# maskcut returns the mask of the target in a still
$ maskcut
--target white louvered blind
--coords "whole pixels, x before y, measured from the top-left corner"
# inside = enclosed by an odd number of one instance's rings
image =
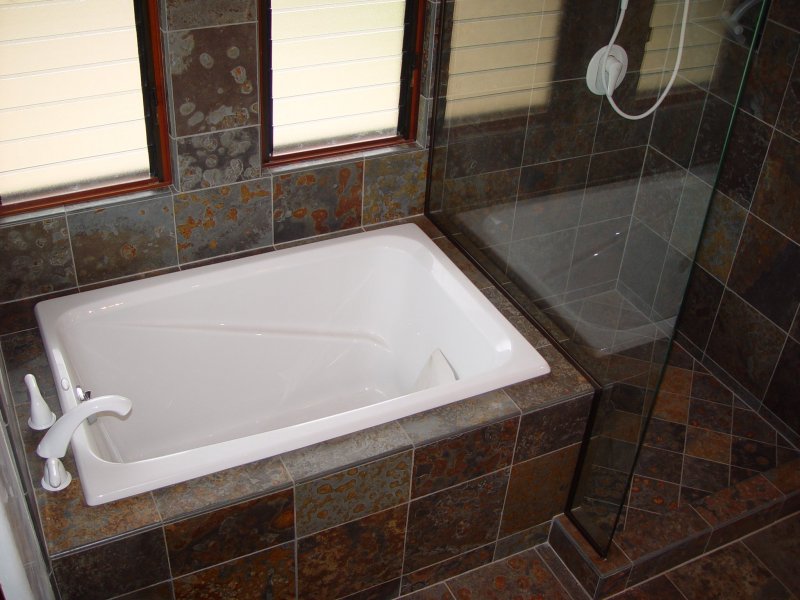
[[[405,0],[271,0],[272,47],[273,151],[277,154],[392,136],[397,134],[404,27]]]
[[[132,0],[0,0],[0,194],[4,205],[33,198],[148,177],[150,169],[147,147],[136,32]]]
[[[528,108],[529,103],[544,104],[548,101],[562,14],[560,0],[455,0],[454,19],[448,80],[446,114],[448,122],[466,119],[476,115],[504,114]]]

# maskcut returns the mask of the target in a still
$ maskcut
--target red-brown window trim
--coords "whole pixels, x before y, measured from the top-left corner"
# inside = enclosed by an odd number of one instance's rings
[[[38,198],[6,205],[0,200],[0,217],[14,215],[52,207],[74,204],[118,195],[165,187],[171,183],[165,84],[165,76],[163,68],[163,55],[160,40],[158,0],[139,0],[137,7],[145,18],[143,26],[138,37],[140,53],[144,53],[141,67],[148,70],[147,78],[149,79],[148,96],[145,101],[145,111],[153,111],[155,119],[148,128],[148,144],[155,146],[155,152],[151,152],[151,172],[159,175],[133,181],[84,189],[80,191]]]
[[[410,72],[406,76],[409,108],[403,124],[407,130],[405,135],[400,134],[390,137],[277,155],[271,155],[271,106],[272,94],[270,49],[271,29],[270,6],[269,0],[260,0],[258,4],[260,29],[259,46],[261,69],[260,111],[262,116],[261,135],[262,163],[266,168],[286,165],[302,161],[329,158],[361,151],[405,145],[416,141],[421,75],[422,51],[424,32],[424,22],[427,0],[406,0],[407,8],[405,21],[407,29],[404,34],[404,52],[410,51],[408,68]],[[414,36],[410,40],[410,45],[406,45],[406,36],[410,34]]]

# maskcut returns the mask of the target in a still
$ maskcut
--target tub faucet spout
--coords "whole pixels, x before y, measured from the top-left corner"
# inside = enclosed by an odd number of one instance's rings
[[[107,395],[85,401],[68,411],[56,421],[40,442],[37,448],[37,454],[46,460],[42,484],[44,488],[53,491],[65,488],[71,482],[71,476],[64,468],[60,460],[66,453],[70,441],[75,431],[82,422],[92,416],[102,412],[112,412],[123,417],[130,412],[132,405],[131,399],[118,395]]]

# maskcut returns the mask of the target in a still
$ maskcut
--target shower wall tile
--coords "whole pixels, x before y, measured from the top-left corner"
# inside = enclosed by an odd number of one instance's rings
[[[192,600],[198,598],[267,598],[277,600],[291,600],[295,598],[295,560],[294,543],[289,543],[272,548],[175,579],[173,584],[174,588],[175,600]]]
[[[616,279],[619,273],[629,229],[630,221],[628,217],[579,226],[577,230],[576,239],[572,257],[567,290],[572,291],[582,289]]]
[[[400,576],[403,565],[403,547],[407,510],[406,504],[297,540],[298,598],[305,600],[328,598],[334,599],[366,589]]]
[[[566,289],[571,261],[571,254],[574,246],[577,228],[524,239],[511,244],[508,261],[510,277],[520,279],[520,283],[530,285],[530,293],[534,299],[549,297],[563,293]],[[536,257],[535,261],[530,259]]]
[[[195,189],[220,186],[260,177],[261,171],[259,132],[257,127],[245,127],[176,139],[173,153],[178,166],[174,169],[175,184],[179,191],[190,191]]]
[[[689,87],[686,91],[682,90],[671,93],[657,110],[654,116],[653,126],[650,136],[649,144],[663,154],[684,168],[689,167],[694,146],[703,112],[706,94],[699,90]]]
[[[717,185],[720,191],[744,207],[749,208],[753,198],[762,164],[766,155],[770,138],[773,130],[765,124],[742,111],[738,111],[736,116],[724,162],[721,168]]]
[[[671,318],[677,316],[689,278],[692,266],[692,262],[670,245],[667,252],[653,305],[654,314],[662,318]]]
[[[307,170],[273,175],[274,235],[276,244],[308,237],[359,227],[362,219],[362,196],[364,177],[364,161],[359,161]]]
[[[3,258],[3,267],[0,271],[0,303],[76,287],[75,268],[70,248],[69,234],[65,218],[58,217],[20,224],[0,227],[0,254]]]
[[[714,96],[709,96],[705,104],[691,161],[690,172],[710,185],[714,185],[718,168],[721,160],[726,134],[733,111],[732,105]]]
[[[414,466],[411,497],[415,498],[447,488],[507,467],[511,464],[518,427],[517,418],[490,425],[427,445],[415,449]]]
[[[171,32],[167,36],[172,95],[171,93],[174,134],[179,137],[258,124],[258,26],[254,23],[217,27],[207,27]]]
[[[686,257],[695,258],[704,223],[711,199],[712,193],[712,188],[702,181],[692,175],[687,175],[684,185],[679,206],[672,232],[669,240],[670,245],[682,252]]]
[[[761,120],[771,125],[776,123],[782,100],[800,45],[800,33],[788,29],[771,21],[767,21],[756,55],[748,76],[741,101],[741,108]]]
[[[442,200],[443,209],[448,212],[463,210],[472,207],[492,205],[504,202],[515,197],[519,186],[520,174],[520,169],[517,168],[455,179],[445,179]]]
[[[778,417],[795,432],[800,432],[800,395],[798,395],[798,373],[800,373],[800,342],[788,337],[779,359],[764,400],[764,405]]]
[[[653,306],[661,272],[669,245],[647,226],[634,220],[628,238],[628,242],[622,262],[619,279],[649,307]]]
[[[78,280],[79,284],[84,285],[175,266],[177,262],[172,198],[168,195],[147,200],[68,213],[68,221]]]
[[[634,216],[644,223],[665,240],[670,240],[681,199],[686,174],[685,170],[658,152],[650,150],[647,154],[639,186],[634,212]]]
[[[61,558],[56,558],[52,564],[55,577],[62,600],[101,600],[152,585],[169,579],[169,568],[162,530],[158,528]]]
[[[777,126],[783,132],[796,138],[800,137],[800,68],[797,67],[800,62],[800,53],[794,65],[792,76],[788,83],[783,102],[779,115]]]
[[[294,506],[292,489],[274,494],[166,525],[164,529],[172,576],[179,576],[224,562],[292,540],[294,536]]]
[[[166,15],[166,28],[170,30],[187,29],[202,27],[216,26],[255,21],[257,17],[257,11],[256,0],[236,0],[220,3],[214,0],[167,0],[163,3]]]
[[[785,237],[757,218],[750,216],[747,220],[727,286],[785,331],[789,329],[800,303],[800,245]]]
[[[179,262],[184,263],[265,247],[272,244],[272,200],[271,178],[175,195],[174,201]]]
[[[428,150],[423,150],[366,160],[364,166],[363,225],[394,220],[422,214],[424,209],[426,183],[428,170]]]
[[[508,469],[411,501],[408,515],[408,526],[404,567],[406,571],[414,571],[484,545],[496,539],[508,480]]]
[[[769,15],[770,19],[782,24],[795,30],[800,30],[800,8],[796,3],[791,0],[775,0],[771,5]]]
[[[707,355],[757,398],[763,398],[787,335],[748,304],[727,290],[722,299],[717,317],[707,346]]]
[[[796,167],[800,162],[800,143],[776,130],[771,142],[756,191],[752,207],[753,213],[800,244],[800,203],[796,199],[797,190],[800,189],[800,173]]]
[[[510,131],[491,131],[483,132],[479,135],[459,136],[454,142],[451,132],[451,141],[448,147],[447,158],[446,177],[452,179],[518,167],[521,163],[525,132],[524,120],[520,126],[514,128]]]
[[[581,214],[583,194],[581,190],[557,194],[551,194],[542,197],[519,200],[515,205],[514,216],[513,241],[519,240],[556,231],[577,227]]]
[[[353,467],[297,486],[296,509],[296,531],[298,536],[303,536],[387,509],[408,501],[411,477],[412,459],[412,452],[404,452],[377,461]]]
[[[716,192],[712,197],[704,233],[700,240],[697,256],[698,264],[722,282],[727,282],[747,216],[747,211],[738,204],[723,194]]]
[[[585,184],[589,162],[588,158],[583,157],[523,167],[521,171],[518,193],[520,198],[527,198],[580,187]]]

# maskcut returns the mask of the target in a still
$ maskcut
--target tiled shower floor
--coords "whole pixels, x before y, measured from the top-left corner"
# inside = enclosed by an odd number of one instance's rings
[[[714,600],[758,599],[773,600],[800,598],[800,572],[797,567],[800,556],[800,512],[790,516],[744,538],[669,571],[612,597],[619,600]],[[570,599],[577,600],[587,597],[568,576],[547,544],[491,564],[405,597],[409,600],[463,600]]]

